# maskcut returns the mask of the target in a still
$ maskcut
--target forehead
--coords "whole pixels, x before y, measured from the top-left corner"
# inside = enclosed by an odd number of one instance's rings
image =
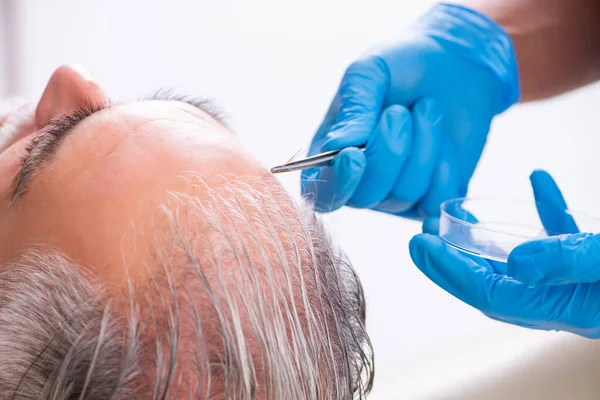
[[[64,161],[93,166],[98,162],[119,164],[119,158],[143,161],[142,165],[150,171],[154,167],[166,167],[170,164],[177,165],[192,171],[199,167],[194,163],[200,161],[204,163],[212,159],[217,163],[228,157],[245,155],[245,151],[225,126],[206,112],[182,101],[169,101],[147,100],[114,105],[92,115],[73,128],[60,146],[57,162],[58,166]]]

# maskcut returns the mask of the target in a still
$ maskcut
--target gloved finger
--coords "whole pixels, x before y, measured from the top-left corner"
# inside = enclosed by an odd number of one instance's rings
[[[459,186],[456,168],[453,166],[457,165],[454,161],[454,153],[452,143],[445,139],[442,143],[443,148],[439,155],[427,193],[423,197],[417,204],[418,211],[424,217],[440,215],[440,206],[442,202],[452,198],[463,197],[459,191]]]
[[[379,210],[391,213],[398,213],[411,209],[414,205],[426,192],[430,184],[440,149],[442,133],[442,116],[441,111],[435,100],[427,98],[418,101],[413,108],[414,134],[412,149],[405,166],[400,173],[389,198],[380,204]]]
[[[527,324],[542,329],[587,329],[600,325],[600,296],[591,296],[591,285],[576,285],[532,287],[506,276],[496,274],[489,268],[484,265],[464,256],[435,236],[423,234],[414,237],[410,243],[410,254],[417,267],[430,279],[439,286],[457,298],[488,315],[503,319],[507,322],[523,325]]]
[[[364,173],[366,164],[366,158],[362,151],[356,148],[346,148],[339,153],[335,158],[332,165],[325,167],[312,169],[303,171],[301,177],[301,191],[303,196],[308,202],[313,204],[316,211],[323,212],[328,212],[336,210],[346,204],[355,191]]]
[[[484,314],[492,319],[528,328],[548,330],[561,330],[571,332],[584,337],[596,339],[600,337],[600,300],[597,295],[600,287],[598,283],[586,284],[566,285],[554,287],[527,287],[526,298],[532,299],[536,296],[540,296],[541,302],[531,304],[523,312],[512,315],[500,314],[501,310],[492,307],[492,311]],[[502,287],[498,291],[499,293],[503,292]],[[529,312],[538,309],[533,313]]]
[[[431,234],[432,235],[439,236],[439,230],[440,218],[438,217],[431,217],[426,219],[425,219],[423,223],[422,228],[423,233]]]
[[[364,173],[356,191],[350,200],[350,205],[362,208],[370,208],[382,201],[392,189],[398,175],[404,164],[411,145],[413,130],[412,118],[408,109],[399,105],[393,105],[384,110],[377,126],[365,149],[366,165]]]
[[[553,236],[545,239],[529,241],[517,247],[509,254],[508,263],[508,273],[513,277],[521,282],[531,285],[562,285],[574,283],[595,282],[600,281],[600,235],[588,233],[579,233],[567,235]]]
[[[496,274],[486,265],[466,256],[448,245],[440,239],[432,235],[422,234],[414,237],[411,241],[409,247],[411,256],[415,264],[426,276],[443,289],[464,302],[486,313],[496,312],[500,300],[502,315],[514,316],[517,307],[521,305],[520,300],[515,299],[515,310],[511,310],[509,301],[514,293],[507,293],[508,298],[489,298],[495,291],[494,286],[500,284],[507,286],[506,292],[511,291],[521,296],[527,287],[505,276]]]
[[[355,62],[348,67],[338,90],[339,108],[336,122],[327,135],[322,150],[327,151],[350,146],[357,146],[366,144],[377,124],[388,90],[390,77],[389,70],[384,60],[378,57],[368,57]]]
[[[572,216],[564,211],[568,209],[567,205],[561,192],[554,180],[546,171],[540,170],[536,170],[531,174],[530,179],[532,186],[539,216],[546,231],[551,235],[573,233],[578,233],[579,230]]]

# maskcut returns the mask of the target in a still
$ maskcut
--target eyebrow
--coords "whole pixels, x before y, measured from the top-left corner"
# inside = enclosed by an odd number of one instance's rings
[[[40,170],[42,166],[51,161],[55,156],[61,140],[71,132],[76,126],[95,113],[111,108],[113,104],[107,101],[107,103],[90,106],[85,106],[68,112],[45,123],[42,132],[35,137],[26,148],[26,152],[21,161],[21,165],[13,180],[9,204],[11,206],[26,194],[33,178]],[[170,89],[160,89],[138,100],[143,101],[157,100],[162,101],[179,101],[195,107],[208,114],[222,125],[227,126],[224,115],[212,101],[204,98],[178,94]]]

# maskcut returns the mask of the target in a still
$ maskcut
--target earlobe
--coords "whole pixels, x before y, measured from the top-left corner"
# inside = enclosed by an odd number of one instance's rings
[[[100,86],[92,80],[86,69],[81,66],[69,66],[65,65],[56,69],[49,81],[45,89],[37,106],[35,115],[36,125],[40,127],[47,122],[52,119],[75,109],[103,104],[109,101],[108,97]]]

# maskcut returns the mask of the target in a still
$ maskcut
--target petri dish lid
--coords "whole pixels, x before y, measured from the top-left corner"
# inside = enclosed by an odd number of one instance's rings
[[[584,213],[561,209],[550,205],[518,200],[498,199],[456,198],[446,201],[441,204],[439,235],[445,242],[463,252],[491,260],[506,262],[509,254],[514,248],[523,243],[530,240],[568,233],[576,233],[574,223],[580,232],[600,233],[600,219]],[[545,227],[538,213],[551,216],[551,221],[546,221]]]

